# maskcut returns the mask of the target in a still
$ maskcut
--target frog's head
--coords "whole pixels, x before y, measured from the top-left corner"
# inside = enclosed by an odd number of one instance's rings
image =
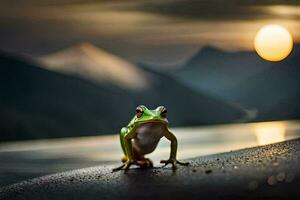
[[[160,122],[166,124],[168,123],[167,116],[167,110],[164,106],[160,106],[158,107],[154,110],[149,110],[146,106],[142,105],[141,105],[136,108],[136,114],[134,118],[134,123],[139,123],[156,122]]]

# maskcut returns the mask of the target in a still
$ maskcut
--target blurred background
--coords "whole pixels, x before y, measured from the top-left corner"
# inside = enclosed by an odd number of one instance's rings
[[[58,0],[0,0],[0,180],[0,186],[40,175],[103,163],[117,161],[122,155],[117,135],[121,127],[125,126],[134,115],[136,106],[142,104],[153,109],[160,105],[167,107],[170,126],[184,148],[179,155],[184,158],[276,142],[298,137],[300,110],[300,2],[295,0],[188,0]],[[292,37],[292,45],[283,59],[275,62],[263,57],[255,47],[255,38],[259,30],[267,24],[276,24],[285,28]],[[159,158],[168,154],[168,143],[163,141],[160,152],[152,157]],[[274,30],[273,34],[274,49],[280,39]]]

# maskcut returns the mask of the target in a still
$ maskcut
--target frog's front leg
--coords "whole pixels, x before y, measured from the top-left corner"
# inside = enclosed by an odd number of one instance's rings
[[[164,133],[164,135],[171,143],[171,147],[170,156],[168,160],[160,160],[162,161],[160,162],[165,164],[165,166],[171,163],[172,165],[173,170],[177,169],[176,168],[176,164],[185,165],[185,166],[189,164],[188,162],[184,163],[177,160],[177,139],[167,128]]]
[[[124,161],[123,165],[113,169],[113,171],[123,170],[127,171],[131,165],[135,163],[133,155],[132,140],[136,135],[136,133],[134,129],[129,130],[128,128],[122,128],[120,134],[120,140],[123,152],[124,152],[126,159],[127,160],[123,159],[121,160]]]

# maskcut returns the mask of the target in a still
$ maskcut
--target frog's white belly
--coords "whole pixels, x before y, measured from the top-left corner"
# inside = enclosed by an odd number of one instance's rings
[[[154,151],[158,143],[163,136],[163,132],[165,131],[166,127],[166,125],[162,123],[154,122],[149,122],[147,123],[141,124],[137,129],[136,131],[137,135],[133,140],[133,147],[138,153],[142,155],[150,153]]]

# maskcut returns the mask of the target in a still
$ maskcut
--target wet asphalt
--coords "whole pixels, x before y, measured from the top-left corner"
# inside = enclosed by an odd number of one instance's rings
[[[98,166],[65,172],[41,177],[0,188],[0,200],[29,199],[37,199],[41,200],[46,199],[52,200],[59,199],[120,199],[124,200],[129,199],[215,199],[300,199],[300,139],[298,139],[279,143],[212,155],[199,157],[189,160],[190,166],[178,166],[177,170],[173,171],[170,166],[166,167],[156,166],[152,169],[141,169],[137,168],[131,169],[126,173],[122,171],[112,173],[111,170],[114,166],[110,165]]]

